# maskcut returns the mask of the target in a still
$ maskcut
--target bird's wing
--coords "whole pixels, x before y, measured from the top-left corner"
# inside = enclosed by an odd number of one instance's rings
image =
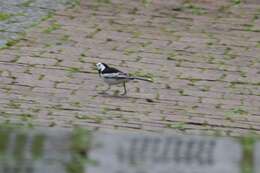
[[[104,73],[101,75],[105,78],[122,79],[129,79],[129,78],[128,74],[121,72],[117,72],[115,73]]]
[[[108,68],[105,68],[102,72],[103,74],[110,73],[124,73],[115,68],[111,67]]]

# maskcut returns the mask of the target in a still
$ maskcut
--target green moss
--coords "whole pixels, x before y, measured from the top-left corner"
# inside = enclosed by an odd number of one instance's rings
[[[0,21],[4,21],[9,19],[12,15],[9,13],[0,12]]]
[[[77,67],[70,67],[65,70],[71,73],[76,73],[80,72],[80,69]]]
[[[129,49],[125,49],[124,51],[124,55],[130,55],[136,52],[135,50]]]
[[[32,155],[34,159],[38,159],[42,157],[43,155],[43,150],[45,137],[46,136],[42,135],[38,134],[40,135],[35,135],[33,141],[31,151],[32,149]]]
[[[94,30],[96,31],[94,31],[85,37],[88,38],[93,38],[98,32],[102,31],[102,29],[98,27]]]
[[[177,60],[176,57],[176,53],[169,53],[167,59],[168,60]]]
[[[135,7],[130,10],[129,14],[133,14],[133,15],[137,14],[138,10],[138,9],[139,8]]]
[[[54,13],[51,11],[49,12],[48,13],[48,14],[40,19],[43,21],[44,21],[53,17]]]
[[[159,92],[157,92],[155,98],[157,100],[161,99],[160,98],[160,96]]]
[[[176,58],[172,57],[167,57],[167,60],[176,60]]]
[[[9,40],[6,44],[7,47],[10,47],[15,45],[19,40]]]
[[[31,114],[23,113],[21,115],[20,113],[21,120],[26,121],[32,120],[31,119],[33,116]]]
[[[225,74],[222,74],[219,78],[219,80],[224,80],[226,78],[227,74],[223,73]]]
[[[50,33],[61,28],[61,25],[57,22],[53,22],[48,28],[43,31],[45,33]]]
[[[167,128],[171,128],[175,129],[182,130],[182,131],[186,129],[185,128],[186,123],[182,122],[177,122],[179,123],[171,124],[167,124],[166,126]]]
[[[82,57],[86,57],[86,54],[85,53],[81,53],[80,56]]]
[[[197,6],[197,5],[190,3],[185,3],[184,6],[185,9],[189,9],[190,10],[192,14],[197,15],[201,15],[206,13],[206,11],[202,8]]]
[[[243,115],[248,114],[248,111],[247,111],[240,107],[236,108],[234,108],[233,107],[232,112],[236,114]]]
[[[57,125],[56,123],[52,121],[48,126],[51,127],[53,127]]]
[[[152,42],[150,41],[146,41],[148,42],[140,43],[140,44],[143,48],[147,47],[147,46],[152,44]]]
[[[183,11],[183,7],[179,6],[175,6],[177,7],[173,7],[172,10],[175,11]]]
[[[23,7],[30,7],[35,0],[28,0],[26,1],[25,1],[19,4],[18,6]]]
[[[241,2],[241,0],[232,0],[230,1],[234,4],[240,4]]]
[[[72,9],[73,8],[74,8],[80,5],[80,0],[71,0],[67,2],[67,5],[70,5]]]
[[[106,114],[109,110],[109,108],[105,107],[104,106],[101,110],[102,114]]]
[[[17,109],[21,107],[21,104],[14,100],[10,100],[8,104],[7,105],[12,108]]]
[[[15,159],[19,160],[23,160],[24,156],[25,147],[27,138],[25,134],[17,134],[16,137],[15,143],[14,154],[13,152]]]
[[[79,102],[72,102],[71,105],[77,107],[81,107],[81,103]]]
[[[18,33],[18,35],[16,39],[14,39],[8,40],[6,44],[0,47],[0,51],[2,49],[5,49],[15,45],[16,44],[23,38],[25,37],[25,33],[23,31],[22,33]]]
[[[83,115],[76,115],[75,118],[85,120],[91,120],[96,121],[94,122],[100,124],[102,122],[103,118],[99,116],[95,116]]]
[[[147,6],[151,4],[152,2],[152,0],[143,0],[141,1],[145,7],[146,6]]]
[[[242,107],[235,107],[237,108],[233,108],[226,112],[225,113],[224,115],[226,119],[231,120],[233,120],[233,118],[244,116],[248,115],[248,111],[246,110]]]
[[[44,74],[40,74],[38,78],[38,80],[44,80],[42,79],[46,76]]]
[[[63,35],[60,39],[60,41],[65,42],[69,41],[70,37],[69,35]]]
[[[134,31],[133,33],[132,31],[133,38],[138,38],[143,34],[139,31]]]
[[[71,144],[72,157],[71,161],[66,165],[66,172],[69,173],[84,173],[86,163],[90,163],[87,157],[87,153],[89,149],[90,145],[91,136],[89,131],[81,128],[76,128],[73,130],[72,139],[72,146]]]
[[[9,133],[5,131],[0,130],[0,155],[1,155],[6,151],[8,143],[9,135]]]
[[[184,91],[184,89],[179,89],[178,91],[181,96],[188,96]]]
[[[174,128],[180,130],[185,130],[186,126],[185,128],[186,124],[187,123],[181,122],[178,123],[173,125],[172,124],[172,128]]]
[[[244,24],[243,27],[244,25],[244,30],[250,32],[260,32],[260,30],[258,29],[254,29],[254,25],[250,24]]]
[[[104,3],[108,4],[112,2],[109,0],[97,0],[98,3]]]
[[[85,156],[86,153],[90,144],[90,137],[91,139],[90,131],[87,130],[82,128],[75,128],[72,133],[72,146],[71,146],[73,151],[80,152],[78,153],[84,154],[85,157],[86,155]]]
[[[260,82],[254,83],[245,82],[241,81],[233,81],[229,83],[231,84],[229,85],[249,85],[247,84],[254,85],[260,85]]]
[[[206,92],[210,90],[210,86],[202,86],[204,87],[199,90],[205,92]]]
[[[258,41],[256,47],[259,48],[260,48],[260,41]]]
[[[254,159],[253,154],[254,154],[253,150],[255,145],[256,137],[253,135],[250,135],[240,138],[240,142],[242,146],[243,154],[243,158],[241,166],[242,171],[240,172],[245,173],[252,173],[253,171],[253,167]]]
[[[31,111],[35,113],[41,112],[40,111],[40,109],[38,108],[31,108]]]
[[[221,14],[222,13],[226,13],[230,8],[230,6],[228,5],[222,5],[218,8],[218,12]]]

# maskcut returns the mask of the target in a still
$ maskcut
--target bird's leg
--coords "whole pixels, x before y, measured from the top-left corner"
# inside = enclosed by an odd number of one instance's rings
[[[120,94],[122,95],[126,95],[127,94],[126,85],[124,81],[123,85],[124,89],[124,93]]]

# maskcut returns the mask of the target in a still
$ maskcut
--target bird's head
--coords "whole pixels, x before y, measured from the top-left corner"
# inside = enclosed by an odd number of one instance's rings
[[[96,64],[97,70],[98,68],[99,73],[103,71],[104,69],[108,67],[105,63],[102,63],[100,62]]]

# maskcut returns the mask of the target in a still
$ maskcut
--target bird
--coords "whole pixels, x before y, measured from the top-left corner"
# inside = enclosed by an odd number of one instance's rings
[[[105,93],[109,90],[110,90],[111,86],[112,85],[123,84],[124,90],[124,92],[120,95],[125,95],[127,94],[126,83],[129,81],[136,80],[140,80],[148,82],[153,82],[152,80],[147,78],[137,77],[130,76],[130,75],[119,70],[113,67],[108,66],[106,63],[102,63],[100,62],[96,64],[97,69],[100,77],[103,79],[106,84],[108,84],[108,88],[102,92]]]

